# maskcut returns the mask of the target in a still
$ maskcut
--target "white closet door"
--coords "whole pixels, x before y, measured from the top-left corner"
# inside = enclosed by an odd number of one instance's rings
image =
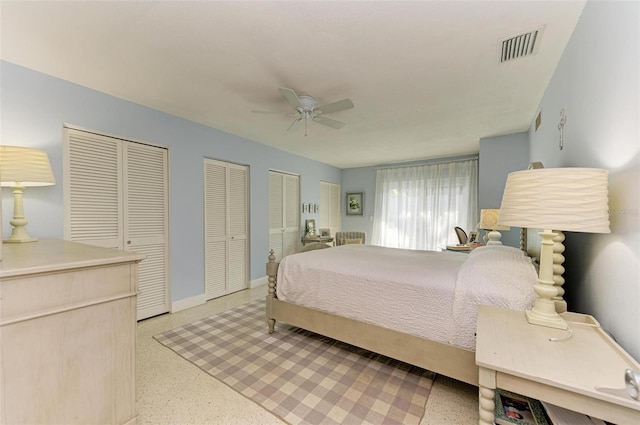
[[[64,180],[63,184],[65,212],[64,217],[64,239],[109,248],[124,249],[123,192],[123,180],[122,142],[112,138],[85,132],[63,128],[64,146]]]
[[[320,227],[330,229],[330,234],[333,235],[340,230],[340,187],[338,184],[326,182],[320,182],[321,195],[320,206]]]
[[[283,185],[284,177],[283,173],[269,172],[269,227],[270,247],[274,252],[277,262],[283,257],[284,237],[284,208],[283,210],[284,196]]]
[[[229,229],[230,238],[229,245],[229,267],[227,292],[229,293],[244,289],[248,287],[248,240],[247,236],[248,198],[248,178],[247,167],[233,164],[229,164],[228,173],[229,180],[228,205]]]
[[[248,167],[208,159],[204,159],[205,175],[205,292],[207,300],[247,288],[248,280],[248,225]]]
[[[168,153],[166,149],[77,129],[64,127],[63,131],[64,143],[64,200],[65,218],[64,235],[65,239],[104,247],[121,249],[145,254],[146,258],[139,264],[139,289],[137,311],[138,320],[170,311],[168,203]]]
[[[226,165],[221,162],[205,159],[205,287],[206,299],[212,299],[226,294],[227,270],[227,176]]]
[[[124,172],[125,189],[124,198],[124,237],[126,250],[144,254],[147,258],[139,264],[139,286],[140,292],[137,299],[138,319],[150,317],[169,311],[169,287],[164,283],[168,281],[168,211],[167,150],[135,143],[126,143],[124,147],[124,161],[126,165]]]
[[[279,172],[269,171],[269,221],[270,249],[273,249],[277,262],[285,256],[297,251],[300,243],[300,226],[299,177]]]
[[[284,175],[284,195],[285,227],[284,236],[283,255],[288,255],[296,252],[301,244],[300,237],[300,209],[299,176],[289,175]]]

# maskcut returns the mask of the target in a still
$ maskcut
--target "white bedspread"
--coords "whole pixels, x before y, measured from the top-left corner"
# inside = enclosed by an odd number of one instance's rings
[[[533,290],[536,278],[535,271],[529,259],[518,250],[510,247],[481,247],[468,254],[445,252],[407,250],[368,245],[345,245],[332,248],[301,253],[288,256],[281,261],[278,272],[277,297],[282,300],[435,340],[471,349],[475,347],[475,327],[478,302],[520,309],[529,308],[535,297]],[[480,255],[486,249],[489,255]]]

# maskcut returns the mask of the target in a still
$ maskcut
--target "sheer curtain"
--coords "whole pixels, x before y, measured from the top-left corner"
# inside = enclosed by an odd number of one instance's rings
[[[477,221],[478,159],[396,168],[377,169],[373,235],[372,244],[400,248],[427,250],[439,250],[449,244],[458,243],[454,230],[454,226],[459,226],[467,231],[475,229]]]

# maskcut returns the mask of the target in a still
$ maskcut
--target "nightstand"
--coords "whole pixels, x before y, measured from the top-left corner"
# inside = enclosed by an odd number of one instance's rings
[[[494,424],[494,396],[496,388],[504,389],[620,425],[640,423],[640,402],[631,398],[625,390],[624,375],[626,368],[640,370],[640,365],[606,334],[595,319],[590,316],[573,313],[563,314],[573,332],[571,338],[563,339],[568,335],[566,331],[528,324],[524,312],[488,306],[478,306],[476,353],[476,363],[479,367],[479,402],[480,424]],[[548,338],[561,338],[554,342]]]

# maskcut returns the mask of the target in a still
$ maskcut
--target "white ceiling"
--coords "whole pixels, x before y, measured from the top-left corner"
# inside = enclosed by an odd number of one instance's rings
[[[383,1],[309,1],[287,2],[203,1],[1,2],[1,57],[5,60],[290,152],[343,168],[478,152],[480,138],[526,131],[535,115],[545,89],[584,6],[584,1]],[[255,109],[288,112],[293,111],[277,91],[280,86],[316,97],[320,105],[348,98],[354,102],[356,108],[326,115],[347,124],[339,131],[311,122],[307,134],[286,132],[294,118],[250,112]],[[545,26],[537,54],[503,64],[497,62],[499,40]]]

